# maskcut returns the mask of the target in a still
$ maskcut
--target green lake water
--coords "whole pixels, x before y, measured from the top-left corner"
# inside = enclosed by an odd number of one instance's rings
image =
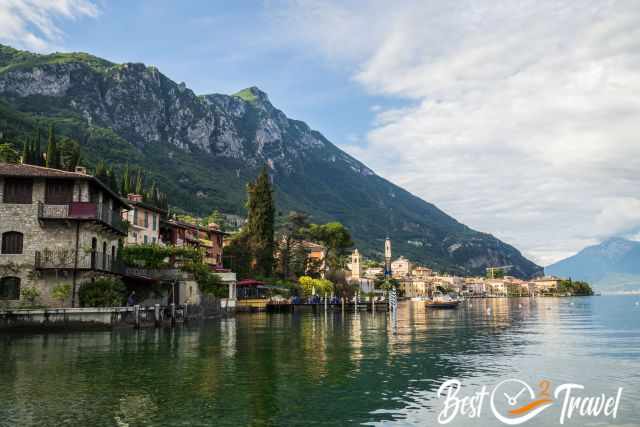
[[[480,390],[483,385],[491,388],[502,380],[516,378],[535,386],[543,378],[554,386],[564,383],[583,383],[586,395],[614,395],[623,386],[617,417],[572,418],[563,425],[640,425],[640,312],[639,297],[607,297],[470,300],[457,310],[428,311],[419,303],[401,303],[395,324],[386,313],[340,313],[248,314],[176,328],[38,335],[0,335],[0,426],[247,426],[438,425],[437,417],[444,403],[435,393],[444,380],[456,378],[462,382],[461,396]],[[477,426],[504,426],[492,414],[486,401],[478,420],[458,416],[448,425]],[[560,401],[525,425],[559,426]]]

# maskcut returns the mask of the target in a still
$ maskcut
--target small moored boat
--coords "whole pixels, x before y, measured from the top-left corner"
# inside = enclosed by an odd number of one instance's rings
[[[436,294],[431,300],[426,302],[425,305],[428,308],[449,309],[453,309],[457,308],[461,301],[448,295],[442,295]]]

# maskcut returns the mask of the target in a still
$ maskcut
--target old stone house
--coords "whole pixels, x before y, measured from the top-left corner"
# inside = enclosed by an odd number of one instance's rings
[[[70,172],[30,165],[14,164],[0,164],[0,234],[2,241],[0,252],[0,304],[11,305],[19,304],[25,289],[33,288],[39,292],[38,302],[45,305],[60,306],[78,306],[78,290],[82,283],[93,280],[97,277],[118,275],[122,273],[122,268],[117,260],[118,247],[127,235],[127,225],[122,219],[122,210],[130,207],[119,196],[93,176],[87,174],[85,168],[77,168],[75,172]],[[73,289],[67,301],[55,301],[51,292],[60,284],[69,284]]]

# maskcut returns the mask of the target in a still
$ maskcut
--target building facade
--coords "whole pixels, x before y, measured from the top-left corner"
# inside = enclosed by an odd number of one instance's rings
[[[166,211],[148,204],[143,201],[143,196],[135,194],[128,194],[128,202],[133,208],[123,213],[123,218],[130,224],[126,244],[157,244],[161,243],[160,236],[160,220],[166,215]]]
[[[78,291],[82,283],[93,280],[98,277],[119,275],[124,270],[117,260],[118,249],[127,234],[127,225],[122,220],[122,210],[130,208],[113,191],[92,176],[87,174],[85,168],[77,168],[75,173],[30,165],[0,164],[0,234],[2,238],[2,246],[0,250],[0,302],[10,306],[24,303],[27,288],[32,295],[37,294],[37,302],[44,305],[63,306],[78,306]],[[53,290],[62,285],[71,285],[71,294],[66,300],[55,300]]]

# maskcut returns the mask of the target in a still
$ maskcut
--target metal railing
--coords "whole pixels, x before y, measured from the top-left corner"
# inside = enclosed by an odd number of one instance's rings
[[[125,274],[125,264],[120,260],[113,257],[109,254],[97,251],[92,251],[85,253],[78,253],[76,265],[76,252],[72,249],[46,249],[42,251],[36,251],[35,256],[35,265],[36,269],[64,269],[91,270],[107,272],[118,274]]]
[[[82,219],[95,220],[105,224],[111,227],[122,234],[127,234],[128,227],[126,222],[122,220],[119,211],[110,210],[108,206],[101,203],[83,202],[72,202],[65,204],[49,204],[38,202],[38,217],[41,219],[75,219],[80,220]]]

